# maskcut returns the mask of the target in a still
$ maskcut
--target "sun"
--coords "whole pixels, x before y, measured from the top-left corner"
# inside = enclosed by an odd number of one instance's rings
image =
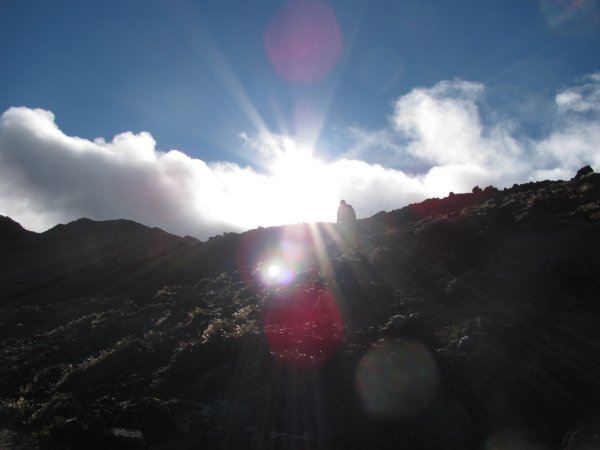
[[[278,216],[286,223],[325,221],[330,221],[334,215],[337,203],[338,189],[336,180],[332,178],[327,165],[316,157],[313,150],[308,147],[297,147],[282,153],[277,160],[271,165],[270,170],[272,174],[272,187],[274,196],[278,201],[272,206],[277,209]]]
[[[252,166],[246,168],[228,167],[227,189],[222,192],[216,208],[220,216],[226,217],[226,221],[241,229],[301,223],[330,222],[335,221],[337,207],[344,177],[334,175],[340,171],[335,162],[324,162],[315,150],[314,146],[300,143],[309,140],[283,135],[267,133],[254,138],[245,137],[249,149],[253,150]]]

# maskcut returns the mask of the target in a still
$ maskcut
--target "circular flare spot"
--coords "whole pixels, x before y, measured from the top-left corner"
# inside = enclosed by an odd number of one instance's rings
[[[268,270],[268,273],[269,277],[276,277],[279,275],[280,271],[279,266],[275,265],[271,265]]]
[[[262,283],[269,286],[278,286],[290,284],[295,279],[295,272],[292,266],[289,262],[286,262],[282,259],[274,259],[266,264],[261,264],[259,268]]]
[[[362,358],[357,369],[356,380],[358,391],[364,407],[367,412],[373,416],[382,419],[412,418],[418,416],[427,406],[435,395],[439,382],[439,375],[434,359],[425,345],[416,341],[402,340],[398,342],[385,342],[377,344]]]
[[[335,14],[331,7],[317,0],[286,0],[277,12],[264,33],[264,43],[268,57],[276,73],[288,82],[311,83],[321,80],[333,67],[341,55],[342,51],[342,37]]]
[[[302,366],[322,363],[328,359],[334,351],[343,337],[343,323],[333,296],[328,290],[300,285],[292,288],[283,289],[274,296],[267,310],[264,320],[264,329],[271,352],[275,356],[290,364]]]
[[[600,7],[597,0],[539,0],[541,10],[549,26],[558,33],[564,35],[581,35],[596,32],[600,29]]]

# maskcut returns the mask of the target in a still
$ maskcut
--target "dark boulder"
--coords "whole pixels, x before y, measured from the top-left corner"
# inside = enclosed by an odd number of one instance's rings
[[[591,174],[595,172],[594,171],[591,166],[587,165],[577,171],[576,176],[575,174],[574,180],[579,180],[586,177]]]

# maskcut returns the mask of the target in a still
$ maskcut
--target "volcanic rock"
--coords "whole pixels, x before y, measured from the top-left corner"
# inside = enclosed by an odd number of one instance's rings
[[[97,222],[82,220],[39,234],[29,233],[4,218],[5,230],[18,236],[10,246],[0,246],[1,279],[0,334],[0,446],[7,448],[183,448],[446,449],[515,448],[591,449],[597,443],[600,366],[596,353],[600,345],[600,176],[586,169],[572,180],[529,183],[502,190],[491,188],[429,200],[358,221],[359,247],[351,248],[339,241],[333,224],[299,224],[224,235],[202,243],[125,221]],[[289,278],[268,278],[288,268]]]

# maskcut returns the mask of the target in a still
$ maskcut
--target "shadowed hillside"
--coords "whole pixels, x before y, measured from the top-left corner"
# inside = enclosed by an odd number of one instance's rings
[[[199,242],[126,221],[95,222],[84,219],[38,234],[28,232],[6,217],[0,221],[1,307],[0,312],[0,448],[300,449],[600,449],[600,361],[597,354],[600,347],[600,175],[584,169],[571,181],[547,181],[514,186],[501,191],[491,188],[430,200],[390,212],[382,212],[358,222],[358,246],[344,242],[334,224],[302,224],[232,233]]]
[[[12,227],[4,226],[0,229],[0,303],[13,301],[41,303],[73,297],[103,294],[128,293],[145,286],[160,287],[152,282],[152,271],[158,266],[167,266],[168,262],[199,241],[191,237],[182,238],[167,233],[157,228],[149,228],[128,220],[118,220],[98,222],[87,219],[80,219],[66,225],[59,225],[41,234],[25,231],[17,224],[6,217],[2,223],[13,223]]]

